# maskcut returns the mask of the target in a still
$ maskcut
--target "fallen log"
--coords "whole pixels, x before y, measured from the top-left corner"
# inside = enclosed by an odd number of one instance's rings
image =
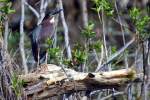
[[[23,88],[28,98],[32,98],[32,96],[36,97],[36,99],[41,99],[60,95],[66,93],[71,93],[81,91],[86,91],[86,90],[90,91],[102,89],[117,88],[125,85],[129,82],[131,82],[139,78],[136,73],[134,69],[130,68],[128,69],[124,69],[113,71],[105,72],[89,73],[77,72],[71,69],[64,68],[65,72],[64,72],[62,68],[58,66],[50,64],[46,65],[42,65],[38,70],[33,73],[30,73],[26,75],[21,75],[18,77],[26,82],[27,82],[27,86]]]

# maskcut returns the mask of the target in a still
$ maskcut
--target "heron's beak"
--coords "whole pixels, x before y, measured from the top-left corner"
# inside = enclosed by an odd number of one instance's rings
[[[51,13],[51,15],[54,15],[59,13],[64,9],[59,9],[58,8],[54,9]]]

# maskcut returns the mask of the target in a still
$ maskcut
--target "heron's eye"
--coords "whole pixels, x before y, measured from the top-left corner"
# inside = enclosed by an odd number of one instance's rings
[[[50,20],[50,23],[54,23],[55,22],[55,18],[53,16]]]

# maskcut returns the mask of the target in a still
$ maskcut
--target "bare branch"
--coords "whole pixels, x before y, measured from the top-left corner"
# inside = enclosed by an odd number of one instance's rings
[[[43,8],[47,8],[48,4],[52,1],[50,0],[45,0],[45,2],[43,6],[45,7]]]
[[[35,10],[37,9],[35,9],[25,1],[25,5],[32,11],[34,15],[38,18],[40,17],[39,13]]]
[[[5,51],[7,51],[8,43],[8,38],[9,30],[8,26],[9,28],[8,23],[8,17],[6,15],[5,22],[5,27],[4,38],[4,42],[3,46]]]
[[[105,58],[107,62],[108,58],[108,52],[107,48],[106,35],[107,31],[106,26],[106,17],[104,12],[104,8],[102,11],[102,22],[103,36],[103,40],[104,50],[105,56],[107,58]],[[109,67],[109,71],[111,68],[112,67]],[[100,15],[99,14],[99,16],[100,16]],[[99,18],[99,20],[100,20],[100,19]]]
[[[70,60],[72,57],[71,52],[71,48],[69,42],[69,37],[67,24],[65,20],[64,13],[62,10],[60,14],[61,15],[62,25],[63,23],[64,32],[65,38],[64,36],[65,40],[65,44],[67,52],[67,55]],[[62,0],[58,0],[60,9],[64,9],[63,8]]]
[[[119,21],[121,30],[123,42],[123,46],[124,45],[126,44],[125,37],[124,33],[125,33],[122,25],[122,21],[121,18],[119,14],[118,8],[116,2],[115,3],[115,9],[116,9]],[[127,54],[125,54],[124,57],[125,57],[124,61],[125,61],[126,68],[130,67],[128,65],[128,61]]]
[[[109,58],[107,61],[108,62],[106,62],[102,65],[98,67],[97,66],[96,72],[100,70],[100,68],[101,68],[108,64],[114,59],[126,50],[128,47],[129,46],[135,41],[135,38],[132,38],[128,43],[117,52],[110,57]]]
[[[85,28],[88,24],[88,17],[87,4],[87,0],[81,0],[81,4],[82,12],[82,18],[84,26]]]
[[[45,12],[48,5],[48,1],[46,0],[41,0],[40,11],[40,18],[39,16],[37,25],[39,25],[42,21],[45,16]]]
[[[40,10],[40,14],[41,14],[43,13],[44,9],[44,0],[41,0]],[[42,16],[43,15],[41,15],[41,16]]]
[[[100,99],[101,100],[107,100],[114,96],[122,95],[126,93],[122,92],[116,92],[118,93],[114,93]]]
[[[21,0],[21,15],[20,28],[20,44],[19,42],[20,51],[22,59],[22,64],[24,68],[25,72],[26,75],[28,72],[28,68],[27,67],[25,54],[24,47],[24,25],[25,15],[25,11],[24,4],[25,0]]]

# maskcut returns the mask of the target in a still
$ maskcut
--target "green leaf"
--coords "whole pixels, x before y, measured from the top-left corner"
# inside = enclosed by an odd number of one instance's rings
[[[111,49],[111,52],[114,53],[117,51],[116,45],[115,47],[114,45]]]
[[[15,10],[13,9],[9,9],[7,13],[10,14],[15,13]]]
[[[111,4],[108,0],[92,0],[93,4],[94,3],[96,7],[93,9],[98,12],[97,13],[103,10],[105,11],[105,12],[108,16],[112,16],[114,12],[113,8]]]
[[[97,35],[96,34],[93,30],[94,28],[94,23],[90,22],[89,23],[81,32],[81,34],[87,38],[91,38]]]
[[[0,2],[10,2],[10,0],[0,0]]]
[[[48,52],[51,58],[55,59],[60,57],[61,53],[61,51],[59,47],[55,47],[57,48],[50,48],[49,47]]]
[[[78,50],[74,50],[73,53],[73,58],[76,59],[79,64],[80,64],[84,63],[87,59],[87,57],[88,57],[86,52],[84,51]]]

